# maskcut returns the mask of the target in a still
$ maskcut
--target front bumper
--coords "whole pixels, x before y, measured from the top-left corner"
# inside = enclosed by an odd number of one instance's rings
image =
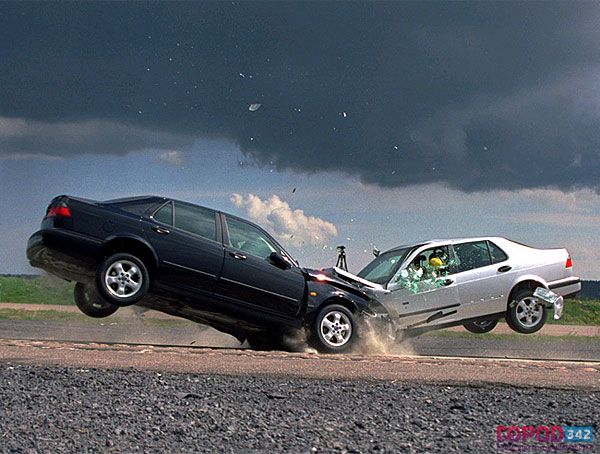
[[[29,238],[27,246],[27,257],[31,266],[43,269],[49,273],[70,281],[83,282],[91,282],[94,278],[97,259],[101,250],[101,242],[73,232],[53,228],[43,229],[35,233]]]
[[[553,319],[558,320],[562,315],[564,304],[564,297],[552,291],[542,287],[537,287],[535,290],[533,295],[537,298],[542,301],[545,306],[549,309],[553,309],[554,313]]]

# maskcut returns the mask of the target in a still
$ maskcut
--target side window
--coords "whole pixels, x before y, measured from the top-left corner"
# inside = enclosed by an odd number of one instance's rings
[[[486,241],[481,241],[479,242],[474,242],[458,244],[454,245],[456,265],[455,264],[456,272],[460,272],[486,266],[491,264],[491,260]]]
[[[448,246],[437,246],[420,252],[410,263],[407,268],[408,271],[419,272],[422,281],[431,277],[433,272],[439,276],[439,273],[448,271],[448,267],[450,259]]]
[[[171,201],[162,207],[152,216],[156,221],[169,225],[173,225],[173,205]]]
[[[175,203],[175,214],[174,219],[175,223],[175,227],[211,240],[216,241],[216,228],[215,211],[201,207],[187,205],[179,203]]]
[[[262,259],[267,259],[271,253],[278,251],[275,246],[263,232],[251,225],[233,218],[227,217],[227,223],[230,245],[239,250]]]
[[[489,248],[492,262],[493,264],[501,262],[507,260],[508,258],[507,254],[495,244],[489,241],[488,242]]]

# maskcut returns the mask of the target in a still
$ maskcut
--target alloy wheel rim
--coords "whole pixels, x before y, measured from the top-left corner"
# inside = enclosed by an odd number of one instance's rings
[[[533,328],[539,324],[543,315],[543,308],[536,298],[532,297],[525,297],[518,301],[516,308],[516,313],[517,319],[522,326],[526,328]]]
[[[126,260],[118,260],[110,265],[106,271],[104,280],[107,291],[113,296],[119,298],[127,298],[136,294],[141,288],[143,281],[142,273],[137,265],[130,261]]]
[[[320,327],[322,337],[327,344],[334,347],[339,347],[345,345],[349,340],[352,334],[352,325],[348,316],[342,312],[338,311],[331,311],[324,316],[321,322]]]

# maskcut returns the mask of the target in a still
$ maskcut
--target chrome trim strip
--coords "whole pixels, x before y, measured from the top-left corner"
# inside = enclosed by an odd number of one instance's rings
[[[163,260],[163,263],[172,266],[190,271],[208,276],[213,277],[211,278],[216,278],[216,275],[199,270],[181,265],[171,262]]]
[[[559,280],[551,282],[548,283],[548,288],[550,289],[554,289],[567,286],[578,284],[581,282],[579,278],[567,278],[565,279]]]
[[[278,293],[259,288],[248,284],[243,283],[233,280],[222,277],[220,279],[225,281],[239,285],[256,290],[276,296],[282,298],[286,299],[293,302],[298,302],[298,300],[284,295],[278,294]]]
[[[444,309],[447,309],[457,307],[461,305],[460,303],[455,303],[457,304],[453,304],[439,307],[435,308],[421,310],[419,311],[402,314],[399,315],[399,318],[408,317],[410,316],[422,314],[430,312],[440,311]]]

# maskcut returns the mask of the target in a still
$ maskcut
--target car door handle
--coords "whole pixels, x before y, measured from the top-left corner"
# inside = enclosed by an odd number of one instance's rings
[[[234,252],[229,252],[229,255],[237,260],[245,260],[247,257],[244,255]]]
[[[159,226],[154,225],[156,226],[152,226],[152,231],[153,229],[156,233],[163,234],[169,234],[170,232],[169,230]]]
[[[503,266],[499,268],[498,267],[498,272],[507,272],[511,270],[512,268],[511,266],[505,265],[507,266]]]
[[[446,279],[443,283],[444,286],[448,286],[452,284],[453,282],[454,284],[454,280],[452,279]]]

